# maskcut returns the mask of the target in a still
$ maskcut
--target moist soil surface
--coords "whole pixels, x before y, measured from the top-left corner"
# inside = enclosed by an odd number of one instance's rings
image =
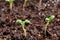
[[[11,12],[9,8],[9,3],[4,1],[5,0],[0,0],[0,40],[60,40],[60,1],[59,0],[55,1],[57,0],[42,0],[40,4],[39,1],[40,0],[29,0],[24,8],[26,10],[23,10],[23,8],[24,0],[15,0],[13,3],[13,8]],[[18,19],[25,20],[27,19],[31,21],[33,23],[31,24],[26,24],[25,27],[26,31],[27,29],[27,34],[26,38],[23,34],[23,28],[22,30],[21,25],[16,23],[17,18]],[[45,18],[51,16],[51,15],[55,15],[55,17],[53,21],[49,23],[51,24],[48,25],[48,28],[46,32],[47,32],[45,36],[44,32],[44,28],[46,23],[45,21]]]

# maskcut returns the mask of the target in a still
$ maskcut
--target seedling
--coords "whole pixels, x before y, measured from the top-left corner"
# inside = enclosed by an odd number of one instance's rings
[[[49,23],[56,17],[54,15],[50,16],[50,17],[45,19],[47,23],[46,23],[45,28],[44,32],[45,30],[45,34],[46,36],[47,25],[48,27]]]
[[[10,6],[10,10],[12,10],[13,1],[15,0],[6,0],[4,1],[9,2]]]
[[[38,8],[40,9],[37,10],[41,10],[42,6],[42,0],[39,0],[39,4]]]
[[[23,21],[19,19],[17,19],[16,22],[17,23],[21,24],[21,26],[24,32],[24,36],[26,37],[26,33],[27,35],[25,27],[25,23],[27,23],[31,24],[31,22],[30,21],[26,19],[27,20]]]
[[[25,7],[28,0],[24,0],[23,8],[23,12],[25,9],[24,7]]]
[[[42,0],[39,1],[39,5],[41,8]]]

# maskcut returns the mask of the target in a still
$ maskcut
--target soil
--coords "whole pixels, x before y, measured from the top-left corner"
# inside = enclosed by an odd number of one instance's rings
[[[29,0],[24,8],[25,8],[24,12],[23,9],[24,0],[15,0],[13,4],[13,8],[10,14],[9,3],[4,1],[5,0],[0,0],[0,40],[60,40],[60,1],[59,0],[55,1],[57,0],[42,0],[41,5],[40,6],[39,0]],[[26,31],[27,29],[27,35],[25,38],[23,34],[23,28],[22,30],[21,25],[16,23],[17,18],[18,19],[24,20],[27,19],[29,20],[33,23],[31,24],[26,24],[25,27]],[[55,19],[51,22],[50,23],[48,26],[47,33],[46,34],[48,35],[44,35],[44,29],[46,22],[45,23],[45,18],[51,16],[51,15],[55,15]]]

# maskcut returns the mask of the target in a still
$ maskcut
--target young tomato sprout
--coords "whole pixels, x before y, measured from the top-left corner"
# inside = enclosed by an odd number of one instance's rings
[[[43,9],[42,8],[42,0],[39,0],[38,9],[39,10]]]
[[[10,6],[10,10],[12,10],[13,1],[15,0],[6,0],[4,1],[9,2]]]
[[[45,30],[45,34],[46,36],[47,25],[48,27],[49,23],[56,17],[54,15],[50,16],[50,17],[45,19],[47,23],[46,23],[45,28],[44,32]]]
[[[23,21],[19,19],[17,19],[16,22],[17,23],[21,24],[21,26],[24,32],[24,36],[26,37],[27,33],[26,34],[25,23],[27,23],[31,24],[31,22],[30,21],[26,19],[27,20]]]
[[[28,0],[24,0],[23,8],[23,12],[25,9],[24,7],[25,7]]]
[[[42,0],[39,0],[39,5],[41,8],[42,2]]]

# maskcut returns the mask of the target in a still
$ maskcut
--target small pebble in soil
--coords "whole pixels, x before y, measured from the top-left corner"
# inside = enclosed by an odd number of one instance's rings
[[[53,34],[53,36],[58,36],[55,34]]]
[[[5,11],[5,9],[3,8],[0,10]]]
[[[39,35],[38,33],[37,36],[41,37],[40,33]]]
[[[48,4],[44,4],[45,8],[47,5]]]
[[[52,31],[51,27],[50,29],[49,27],[48,31]]]
[[[51,2],[54,3],[54,1]]]
[[[47,5],[50,6],[50,4]]]
[[[53,34],[52,39],[55,40],[55,39],[58,40],[57,34]],[[53,39],[53,37],[54,37],[54,38]]]

